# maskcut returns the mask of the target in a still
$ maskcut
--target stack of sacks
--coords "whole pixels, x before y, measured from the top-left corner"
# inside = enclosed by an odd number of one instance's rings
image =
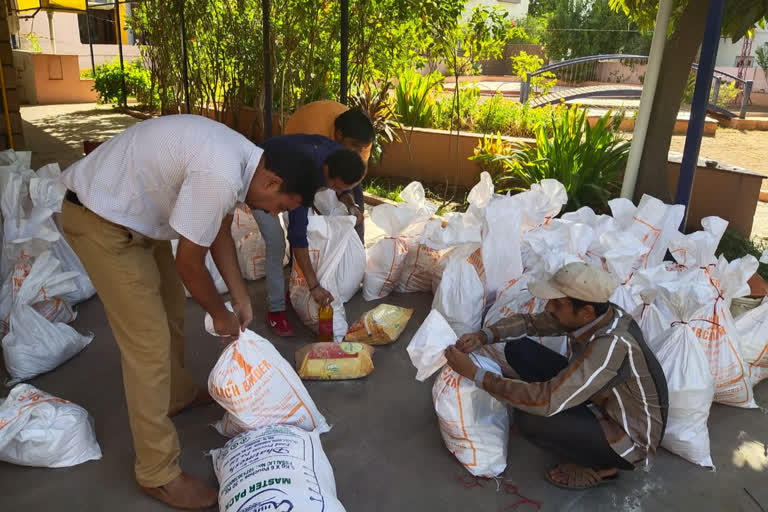
[[[425,286],[431,286],[431,278],[437,258],[437,252],[426,248],[422,249],[421,236],[427,221],[437,210],[437,204],[426,201],[423,186],[417,182],[413,182],[401,191],[400,196],[403,202],[396,205],[382,204],[375,207],[371,212],[371,220],[388,235],[379,241],[366,251],[366,266],[363,287],[363,298],[368,301],[387,297],[395,287],[404,291],[424,291]]]
[[[435,281],[433,307],[441,312],[459,335],[479,329],[486,309],[494,304],[523,274],[523,270],[544,274],[547,268],[561,265],[570,260],[570,254],[578,254],[581,250],[563,250],[561,234],[573,245],[578,245],[590,228],[580,223],[578,229],[556,223],[556,227],[552,227],[552,220],[567,202],[565,187],[555,180],[544,180],[527,191],[513,196],[494,195],[492,182],[488,173],[482,173],[480,182],[469,192],[468,199],[470,206],[466,213],[447,216],[443,223],[430,222],[425,229],[425,244],[437,249],[451,249],[440,261],[441,272]],[[588,244],[580,249],[586,251]]]
[[[231,229],[231,233],[236,248],[239,266],[244,279],[251,280],[257,280],[263,278],[266,274],[265,262],[266,244],[260,232],[259,227],[249,207],[244,204],[239,204],[235,209]],[[286,240],[286,249],[282,265],[287,265],[289,258],[289,248]],[[282,225],[283,217],[279,216]]]
[[[0,267],[2,274],[0,289],[0,331],[5,362],[13,383],[29,379],[55,368],[76,354],[92,340],[92,336],[82,336],[65,324],[76,319],[72,306],[96,293],[79,260],[60,232],[53,218],[53,214],[60,211],[66,189],[60,181],[61,172],[57,164],[50,164],[35,172],[29,168],[31,154],[11,151],[0,152],[0,200],[3,224],[2,251],[0,255]]]
[[[59,230],[53,218],[55,213],[60,213],[62,203],[66,190],[60,179],[61,173],[58,164],[49,164],[34,172],[29,167],[30,153],[17,153],[12,151],[4,151],[2,161],[13,161],[7,165],[0,167],[0,206],[3,222],[3,244],[0,256],[0,273],[4,281],[12,271],[19,259],[26,255],[36,256],[47,250],[51,251],[54,257],[61,262],[61,270],[65,272],[76,272],[75,288],[61,297],[72,306],[95,295],[95,291],[81,263]]]
[[[36,258],[26,274],[14,274],[10,291],[4,285],[1,314],[8,317],[8,331],[1,340],[6,369],[12,377],[11,384],[32,378],[55,368],[78,353],[93,340],[93,335],[84,336],[56,318],[63,317],[66,321],[75,318],[70,309],[56,307],[57,301],[48,297],[59,297],[72,292],[76,287],[77,272],[62,272],[60,263],[48,250]],[[16,269],[20,271],[23,264],[19,263]]]
[[[315,197],[315,206],[322,215],[309,215],[307,232],[310,259],[320,285],[333,295],[334,299],[331,305],[334,311],[333,328],[335,341],[341,341],[348,329],[344,305],[359,290],[366,268],[365,250],[355,230],[355,218],[348,214],[343,204],[339,202],[334,191],[327,189],[317,193]],[[290,281],[289,290],[291,302],[302,322],[316,332],[318,327],[318,316],[319,306],[312,297],[306,279],[294,260]]]
[[[233,510],[294,510],[343,512],[344,508],[337,499],[332,469],[322,449],[319,435],[329,431],[330,427],[290,364],[281,356],[269,341],[247,329],[223,351],[208,378],[208,392],[227,412],[214,426],[221,435],[233,437],[223,448],[211,451],[215,473],[220,484],[218,509],[222,512]],[[209,334],[216,335],[210,315],[206,315],[205,326]]]

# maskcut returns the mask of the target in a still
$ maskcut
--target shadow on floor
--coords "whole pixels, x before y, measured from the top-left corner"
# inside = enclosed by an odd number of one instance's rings
[[[93,140],[102,141],[107,139],[135,124],[138,120],[130,116],[114,111],[102,109],[85,110],[61,113],[23,122],[23,128],[27,149],[33,152],[33,165],[35,169],[48,163],[58,162],[63,170],[82,156],[82,144],[84,140]]]

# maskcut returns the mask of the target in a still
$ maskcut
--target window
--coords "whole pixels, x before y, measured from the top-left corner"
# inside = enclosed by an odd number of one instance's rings
[[[91,29],[91,35],[93,44],[117,44],[117,39],[116,35],[114,9],[92,9],[86,14],[78,14],[78,21],[80,38],[80,42],[87,45],[89,41],[88,28],[88,19],[90,19]]]

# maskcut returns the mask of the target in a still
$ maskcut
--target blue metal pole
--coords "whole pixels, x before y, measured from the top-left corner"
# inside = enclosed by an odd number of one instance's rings
[[[685,205],[687,212],[679,229],[684,230],[687,218],[694,179],[704,128],[715,63],[720,36],[725,0],[710,0],[697,75],[685,143],[678,184],[674,203]]]

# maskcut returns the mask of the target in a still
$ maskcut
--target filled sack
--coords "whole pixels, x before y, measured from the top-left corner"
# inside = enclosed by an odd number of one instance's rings
[[[221,448],[210,451],[215,473],[220,485],[218,502],[220,512],[344,512],[344,508],[337,498],[334,476],[330,462],[323,451],[318,432],[307,432],[292,425],[271,425],[244,433],[229,441]]]
[[[396,205],[382,204],[374,207],[371,212],[371,221],[383,230],[387,236],[378,241],[366,251],[366,267],[363,285],[363,298],[368,301],[383,298],[390,294],[400,281],[406,259],[413,244],[417,252],[419,243],[409,243],[409,239],[418,235],[411,233],[407,236],[403,235],[407,228],[415,223],[423,223],[437,211],[437,205],[426,200],[423,186],[418,182],[412,182],[400,192],[400,198],[404,201]]]
[[[344,304],[356,294],[365,275],[366,261],[365,250],[355,229],[355,217],[339,214],[346,209],[338,200],[332,190],[322,190],[315,195],[315,205],[323,215],[309,215],[307,232],[310,260],[318,281],[322,287],[333,295],[334,299],[331,304],[334,311],[333,328],[335,341],[341,341],[348,329]],[[312,298],[306,278],[294,259],[289,284],[289,294],[291,302],[301,321],[316,334],[318,327],[318,318],[319,304]]]
[[[748,370],[748,375],[750,382],[753,386],[757,384],[768,376],[768,302],[743,314],[735,319],[735,326],[739,335],[741,353]]]
[[[427,316],[411,340],[406,350],[417,372],[416,379],[423,382],[442,367],[446,362],[444,352],[447,347],[456,343],[459,338],[439,311],[433,309]]]
[[[18,384],[12,389],[4,401],[0,402],[0,461],[26,466],[56,468],[73,466],[92,460],[98,460],[103,456],[96,438],[91,418],[85,409],[70,402],[48,394],[28,384]]]
[[[644,248],[636,257],[632,270],[655,267],[662,264],[667,251],[672,244],[672,239],[677,236],[678,230],[685,213],[685,207],[681,205],[667,205],[660,200],[648,195],[643,195],[636,209],[631,203],[627,205],[625,200],[613,200],[608,203],[621,230],[630,235],[641,242]]]
[[[438,310],[448,322],[458,336],[478,331],[481,327],[486,305],[486,277],[481,248],[470,244],[456,248],[451,252],[441,279],[433,300],[432,308]]]
[[[714,394],[714,383],[707,358],[689,323],[698,308],[709,300],[709,291],[706,286],[696,282],[688,283],[678,281],[660,284],[659,295],[674,319],[674,325],[648,342],[664,371],[667,382],[669,401],[668,418],[662,446],[672,452],[695,464],[707,467],[713,467],[710,451],[710,442],[707,424],[710,409]]]
[[[327,432],[330,428],[290,364],[280,355],[270,342],[247,329],[223,351],[209,376],[208,387],[210,394],[226,411],[225,417],[213,426],[223,435],[230,437],[244,431],[275,424],[286,424],[295,425],[307,431]]]
[[[382,304],[363,314],[361,318],[350,327],[345,337],[346,341],[362,342],[371,345],[382,345],[392,343],[396,341],[405,328],[413,313],[412,309],[404,308],[387,304]]]
[[[441,259],[446,250],[434,249],[425,244],[423,238],[427,221],[413,224],[403,232],[403,237],[408,247],[407,253],[402,265],[400,276],[395,287],[396,291],[402,293],[432,292],[432,284],[436,277]]]
[[[64,323],[52,323],[31,305],[45,301],[49,297],[57,297],[75,289],[76,272],[62,272],[60,263],[50,252],[46,251],[36,258],[27,276],[14,280],[21,283],[19,287],[13,287],[10,312],[8,316],[8,331],[2,340],[3,355],[6,368],[11,377],[10,384],[30,379],[38,375],[54,369],[78,353],[92,341],[94,335],[82,335]]]
[[[48,164],[35,172],[17,162],[18,166],[13,168],[3,179],[3,183],[0,187],[0,209],[3,219],[3,253],[0,257],[0,275],[7,276],[18,261],[19,256],[26,252],[35,256],[49,250],[60,263],[62,271],[75,273],[74,287],[60,297],[73,306],[95,295],[95,289],[80,261],[61,233],[53,217],[54,213],[60,213],[66,189],[61,182],[61,173],[58,164]]]
[[[432,395],[442,437],[447,448],[473,476],[492,478],[502,473],[506,467],[509,432],[509,418],[506,405],[479,387],[470,379],[463,377],[446,366],[433,385]],[[479,367],[501,376],[501,369],[493,360],[472,353],[470,357]]]
[[[372,346],[360,343],[344,341],[340,343],[330,342],[313,343],[299,349],[295,352],[296,370],[300,378],[304,380],[345,380],[362,378],[370,374],[374,369],[372,358],[374,350]]]
[[[636,272],[633,277],[634,288],[642,303],[631,313],[640,328],[645,340],[653,340],[657,338],[674,323],[675,318],[665,306],[663,301],[656,301],[660,283],[676,281],[679,277],[676,272],[669,270],[664,264],[653,268]]]
[[[693,280],[708,281],[710,286],[710,299],[694,316],[690,323],[708,359],[715,384],[715,401],[722,404],[746,408],[756,408],[751,383],[748,376],[748,369],[740,352],[741,345],[738,340],[739,333],[730,311],[730,305],[733,298],[746,296],[749,292],[748,280],[757,270],[758,262],[752,255],[728,262],[722,255],[717,265],[687,273],[687,278]]]
[[[235,244],[239,265],[243,278],[247,280],[257,280],[263,278],[266,274],[266,243],[262,236],[258,225],[249,207],[244,204],[238,204],[234,212],[231,230],[232,237]],[[283,261],[283,266],[289,262],[289,245],[286,240],[285,245],[286,249]],[[285,231],[283,216],[279,216],[280,223]]]

